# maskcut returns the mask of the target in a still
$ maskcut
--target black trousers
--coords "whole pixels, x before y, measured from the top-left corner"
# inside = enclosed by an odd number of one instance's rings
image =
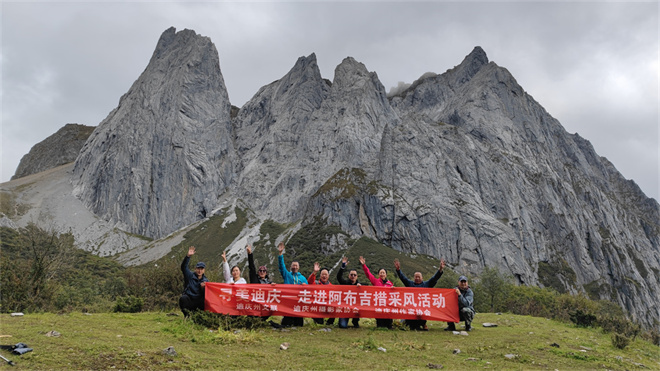
[[[292,317],[284,316],[282,319],[281,326],[284,327],[289,327],[293,326],[302,327],[304,324],[304,318],[302,317]]]
[[[377,318],[376,321],[376,323],[377,327],[381,327],[392,328],[393,326],[393,320],[391,319],[381,319]]]
[[[321,326],[324,322],[324,319],[322,318],[315,318],[313,319],[316,324],[321,324]],[[335,321],[335,318],[328,318],[325,323],[328,325],[333,325]]]
[[[413,330],[418,329],[422,329],[426,324],[426,320],[405,320],[405,324],[411,329]]]
[[[184,293],[179,299],[179,305],[181,310],[184,314],[184,316],[188,317],[192,311],[197,310],[204,310],[204,296],[196,298],[191,297]]]

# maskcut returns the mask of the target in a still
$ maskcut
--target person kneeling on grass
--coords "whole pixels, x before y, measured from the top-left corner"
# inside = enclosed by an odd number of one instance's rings
[[[184,259],[181,265],[181,269],[184,279],[184,291],[179,300],[180,307],[185,317],[188,317],[193,310],[204,310],[204,305],[205,283],[209,281],[204,274],[205,272],[205,262],[198,262],[196,265],[194,274],[188,267],[190,257],[195,254],[195,246],[190,246],[187,255]]]
[[[473,293],[468,284],[467,277],[465,276],[459,276],[458,285],[455,289],[458,296],[459,314],[459,321],[465,321],[465,331],[471,331],[472,329],[471,323],[474,317],[475,313],[473,305]],[[443,330],[447,331],[456,331],[455,322],[448,322],[448,327]]]

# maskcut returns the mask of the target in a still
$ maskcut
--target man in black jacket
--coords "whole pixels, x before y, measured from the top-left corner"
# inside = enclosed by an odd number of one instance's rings
[[[414,272],[414,281],[410,281],[400,270],[400,263],[398,259],[394,259],[394,263],[397,275],[406,287],[414,287],[431,288],[435,286],[442,275],[445,264],[445,260],[441,258],[440,266],[432,278],[426,281],[423,281],[423,277],[421,272]],[[411,330],[420,330],[424,331],[428,330],[426,324],[426,320],[406,320],[405,323],[409,326]]]
[[[361,283],[359,283],[358,278],[357,271],[353,269],[349,271],[348,281],[343,278],[344,271],[348,262],[348,258],[343,256],[341,266],[337,274],[337,280],[339,284],[344,285],[352,285],[361,286]],[[338,318],[339,328],[348,328],[348,318]],[[352,323],[354,328],[359,328],[359,318],[352,318]]]
[[[189,316],[191,311],[198,310],[204,310],[204,305],[205,283],[209,281],[204,274],[205,272],[205,262],[198,262],[196,265],[194,274],[188,267],[190,257],[195,254],[195,247],[190,246],[187,255],[184,259],[181,265],[181,269],[184,279],[184,291],[179,300],[180,307],[185,317]]]

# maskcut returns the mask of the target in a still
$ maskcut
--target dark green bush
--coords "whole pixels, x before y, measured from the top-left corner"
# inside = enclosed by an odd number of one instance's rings
[[[143,299],[138,297],[132,296],[128,296],[126,297],[117,297],[115,305],[114,312],[129,313],[137,313],[141,311],[144,303]]]
[[[641,329],[640,325],[634,323],[623,316],[600,316],[597,321],[599,326],[607,333],[611,332],[621,334],[628,337],[632,337],[633,341],[640,333]]]
[[[656,345],[660,346],[660,331],[656,328],[652,328],[652,329],[646,332],[644,337],[650,341],[655,345]]]
[[[539,317],[553,318],[554,313],[556,313],[557,303],[557,298],[558,294],[553,290],[545,289],[537,287],[525,286],[514,286],[511,291],[505,302],[506,307],[511,313],[523,315],[529,315]]]
[[[624,335],[617,333],[613,333],[611,337],[612,344],[615,348],[622,349],[629,345],[631,341],[630,338],[629,338]]]
[[[596,316],[590,313],[586,313],[579,309],[574,311],[570,315],[570,320],[579,327],[591,327],[596,321]]]
[[[496,268],[486,267],[473,287],[475,307],[477,312],[498,312],[507,310],[506,299],[513,288],[512,276],[503,274]]]

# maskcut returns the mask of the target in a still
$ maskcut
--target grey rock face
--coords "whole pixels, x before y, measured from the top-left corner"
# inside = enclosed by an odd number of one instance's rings
[[[209,39],[187,29],[177,33],[173,27],[163,33],[146,69],[130,89],[120,100],[119,104],[97,128],[86,143],[76,161],[73,177],[75,194],[96,214],[126,230],[151,237],[161,237],[210,213],[220,195],[233,178],[233,131],[230,121],[230,106],[215,47]]]
[[[237,134],[236,143],[241,160],[234,191],[237,197],[243,199],[254,209],[262,213],[263,217],[290,221],[302,218],[305,203],[327,179],[340,169],[346,166],[375,169],[378,162],[381,133],[385,125],[396,121],[396,117],[387,100],[384,88],[377,78],[376,74],[368,72],[365,66],[351,58],[347,58],[337,67],[333,84],[322,79],[316,63],[316,58],[314,54],[307,57],[301,57],[291,71],[281,79],[263,88],[248,102],[243,106],[234,121]]]
[[[569,132],[518,85],[509,72],[490,61],[479,46],[459,65],[443,74],[426,74],[406,90],[388,99],[377,75],[349,56],[336,69],[332,84],[321,77],[314,54],[300,58],[285,76],[263,88],[237,112],[232,114],[213,43],[189,30],[176,33],[172,28],[164,33],[146,70],[88,140],[76,162],[73,178],[77,196],[95,213],[129,231],[158,238],[203,218],[222,201],[231,204],[240,199],[258,218],[287,223],[322,219],[341,228],[352,237],[367,236],[401,251],[444,257],[457,272],[476,276],[488,265],[512,273],[521,284],[539,285],[616,302],[629,310],[633,318],[648,325],[660,320],[655,304],[660,302],[660,205],[645,196],[632,181],[625,180],[607,160],[597,155],[588,141]]]
[[[485,266],[496,266],[513,274],[520,283],[547,286],[574,293],[587,292],[592,297],[618,302],[639,321],[650,325],[660,317],[658,311],[647,304],[660,302],[660,208],[655,200],[647,198],[632,181],[626,181],[607,160],[598,156],[588,141],[569,133],[520,87],[506,70],[488,61],[478,47],[460,65],[444,74],[426,77],[392,99],[392,105],[400,118],[400,124],[383,131],[380,174],[377,178],[367,176],[360,179],[339,173],[309,203],[305,219],[320,215],[355,236],[375,235],[377,240],[400,250],[444,257],[461,273],[478,274]],[[354,190],[346,195],[346,184],[351,184]]]
[[[55,167],[75,161],[81,149],[94,129],[94,127],[76,124],[67,124],[55,133],[31,148],[30,152],[23,157],[20,162],[14,175],[11,179],[15,179],[38,173]]]

